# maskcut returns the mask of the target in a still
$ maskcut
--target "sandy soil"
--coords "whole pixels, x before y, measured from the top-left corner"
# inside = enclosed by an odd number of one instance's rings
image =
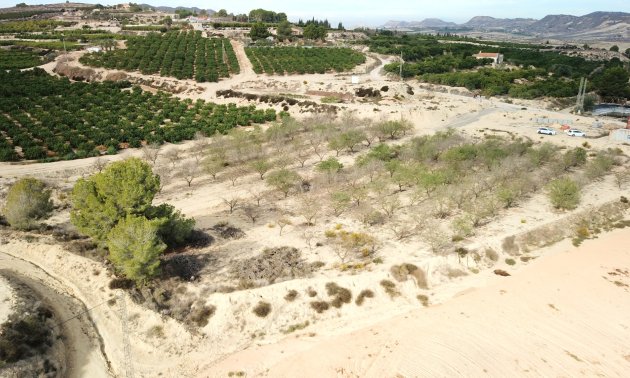
[[[0,275],[0,324],[4,323],[12,312],[15,302],[14,295],[13,291],[4,278]]]
[[[208,371],[208,375],[219,377],[233,371],[244,371],[249,376],[294,377],[333,377],[497,376],[624,376],[630,369],[630,319],[627,315],[630,308],[630,253],[627,248],[630,238],[629,230],[619,230],[583,244],[577,249],[565,242],[549,248],[544,257],[521,269],[511,277],[497,277],[486,287],[466,291],[447,303],[425,309],[419,309],[352,333],[340,331],[337,335],[298,339],[289,338],[277,344],[254,348],[235,354]]]

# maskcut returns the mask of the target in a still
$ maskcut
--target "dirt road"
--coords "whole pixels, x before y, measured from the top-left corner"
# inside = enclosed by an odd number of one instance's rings
[[[64,344],[67,370],[63,375],[69,377],[113,377],[110,364],[102,350],[102,342],[97,330],[84,304],[65,291],[62,284],[43,270],[35,265],[0,251],[0,273],[5,276],[20,281],[30,288],[52,308],[64,338],[56,341]]]

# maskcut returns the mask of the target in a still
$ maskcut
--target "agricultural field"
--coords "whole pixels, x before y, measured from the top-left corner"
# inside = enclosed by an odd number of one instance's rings
[[[477,90],[486,95],[508,95],[512,97],[530,99],[545,97],[564,98],[574,96],[578,90],[580,78],[595,74],[586,91],[598,90],[599,86],[593,85],[601,71],[596,71],[601,65],[606,69],[620,65],[620,61],[592,61],[584,58],[564,55],[559,51],[548,51],[548,46],[488,41],[482,41],[466,37],[417,35],[413,36],[396,36],[383,33],[372,37],[368,44],[371,50],[383,54],[402,54],[405,61],[402,72],[403,77],[414,77],[424,82],[442,85],[464,87],[470,90]],[[490,62],[483,60],[476,60],[472,55],[481,51],[488,52],[499,52],[504,55],[508,69],[489,69],[482,67]],[[397,74],[401,71],[399,63],[392,63],[385,66],[387,72]]]
[[[38,33],[19,33],[14,36],[17,39],[52,40],[64,40],[67,42],[86,42],[105,39],[114,39],[121,40],[127,38],[120,34],[111,33],[105,30],[93,29],[80,29],[78,30],[73,30],[57,31]]]
[[[33,51],[12,49],[8,50],[0,49],[0,69],[20,69],[32,67],[37,66],[43,63],[42,57],[37,53]]]
[[[36,32],[48,31],[53,30],[57,27],[61,26],[68,27],[77,23],[73,22],[60,21],[44,20],[38,20],[36,21],[13,21],[0,23],[0,33],[13,33]]]
[[[246,53],[252,63],[254,71],[259,74],[265,73],[270,74],[303,74],[307,73],[311,74],[316,73],[323,74],[330,71],[343,72],[348,71],[365,62],[365,56],[348,48],[316,48],[282,47],[257,47],[255,48],[247,48]]]
[[[127,49],[100,53],[94,53],[83,56],[80,61],[86,65],[131,71],[139,71],[144,74],[158,74],[162,76],[174,77],[178,79],[193,79],[199,82],[218,82],[220,78],[226,78],[233,74],[238,74],[240,70],[237,58],[229,40],[220,38],[203,38],[200,31],[188,32],[170,32],[163,34],[152,33],[145,37],[132,37],[127,42]]]
[[[0,73],[0,161],[43,159],[72,159],[98,155],[103,152],[114,153],[119,149],[127,147],[140,147],[143,142],[160,144],[164,142],[174,143],[194,138],[197,131],[207,135],[226,132],[233,127],[276,120],[275,110],[258,110],[253,107],[237,107],[233,104],[227,105],[218,105],[200,100],[194,103],[190,100],[180,100],[162,92],[154,95],[136,88],[130,90],[127,82],[89,84],[51,77],[41,69],[23,72],[11,71]]]

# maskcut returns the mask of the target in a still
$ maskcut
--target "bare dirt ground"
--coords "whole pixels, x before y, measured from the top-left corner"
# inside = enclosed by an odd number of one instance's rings
[[[178,176],[179,162],[194,161],[190,153],[196,141],[164,146],[162,156],[172,149],[181,151],[180,161],[173,165],[163,157],[157,163],[169,169],[172,177],[156,201],[171,203],[205,230],[223,219],[246,231],[243,239],[219,242],[201,251],[213,261],[194,282],[183,282],[178,289],[186,296],[217,307],[209,323],[194,333],[172,319],[127,300],[130,348],[135,376],[222,376],[243,371],[249,376],[263,375],[276,376],[373,376],[478,375],[486,369],[491,376],[519,375],[529,369],[532,373],[574,375],[581,371],[614,375],[624,370],[630,351],[622,350],[621,341],[628,338],[624,315],[630,305],[625,299],[611,300],[623,287],[601,279],[612,269],[628,269],[628,254],[617,248],[629,240],[627,229],[589,241],[578,251],[564,243],[552,248],[530,251],[536,261],[509,266],[501,256],[498,262],[467,265],[454,255],[434,255],[417,236],[400,242],[389,230],[375,230],[383,241],[381,252],[387,262],[355,273],[338,270],[338,259],[330,247],[316,247],[316,242],[325,242],[324,232],[340,224],[349,229],[361,227],[352,217],[322,215],[315,226],[305,226],[296,198],[277,196],[256,174],[244,173],[233,183],[223,178],[216,180],[202,174],[190,187]],[[604,138],[590,139],[536,135],[536,127],[569,124],[595,136],[594,118],[547,110],[548,105],[539,101],[514,101],[513,105],[494,99],[473,98],[465,89],[444,88],[393,80],[383,74],[381,67],[397,58],[373,56],[365,65],[355,68],[361,84],[352,85],[350,74],[282,76],[255,75],[246,63],[241,62],[241,74],[218,83],[185,83],[191,87],[177,96],[226,103],[250,104],[245,100],[216,99],[216,89],[232,89],[250,93],[286,93],[318,101],[319,97],[306,95],[309,91],[353,93],[357,87],[389,88],[378,101],[356,99],[338,105],[344,111],[369,120],[408,118],[415,129],[396,143],[403,143],[414,137],[454,127],[467,136],[515,135],[568,147],[580,146],[587,140],[593,150],[615,147],[630,155],[630,147]],[[102,264],[71,254],[49,238],[26,242],[23,234],[15,234],[0,245],[0,264],[56,290],[47,295],[74,298],[90,309],[90,318],[80,317],[80,327],[91,336],[74,335],[72,339],[81,360],[94,371],[122,377],[125,371],[118,291],[107,287],[112,276]],[[611,177],[585,187],[581,206],[571,212],[554,211],[541,191],[514,208],[502,211],[497,220],[479,229],[471,245],[499,250],[506,236],[523,234],[548,224],[574,217],[588,217],[596,208],[616,200],[629,189],[617,187]],[[259,253],[264,247],[293,246],[302,250],[309,262],[322,261],[326,267],[311,276],[248,290],[217,292],[217,283],[233,261]],[[66,190],[80,177],[94,173],[96,158],[41,164],[0,164],[0,189],[4,190],[19,177],[34,176]],[[398,284],[401,296],[391,299],[377,283],[389,277],[391,264],[414,263],[428,272],[429,289],[422,291],[429,298],[430,308],[419,309],[418,288],[412,280]],[[361,307],[352,305],[317,315],[309,306],[311,299],[327,300],[325,285],[332,280],[356,294],[367,288],[377,293]],[[240,211],[230,214],[224,200],[235,198],[252,202],[254,193],[264,193],[263,207],[292,221],[282,230],[268,213],[253,225]],[[294,161],[287,163],[304,177],[313,178],[318,157],[310,156],[303,169]],[[267,318],[258,318],[251,309],[260,300],[268,301],[274,309]],[[143,154],[137,149],[101,158],[110,161]],[[61,211],[49,223],[68,224],[68,211]],[[345,166],[353,166],[356,154],[343,154],[338,158]],[[289,290],[296,290],[300,296],[293,303],[283,299]],[[233,43],[239,60],[247,61],[241,44]],[[586,349],[592,339],[602,349],[601,355]],[[507,270],[513,277],[498,277],[491,272],[496,268]],[[287,332],[293,326],[306,324],[303,330]],[[295,112],[294,117],[304,119],[311,114]],[[142,79],[167,80],[130,73]],[[525,340],[523,352],[518,350],[520,338]],[[463,275],[451,277],[453,270],[464,271]],[[465,273],[472,267],[478,268],[478,274]],[[586,330],[581,336],[573,331],[579,327]],[[307,295],[310,287],[317,292],[312,298]],[[77,65],[78,51],[69,64]],[[51,73],[55,62],[44,67]],[[65,317],[70,309],[57,310]],[[612,362],[600,357],[606,352]],[[604,252],[593,256],[593,248]],[[325,157],[336,155],[328,150]]]
[[[624,376],[630,368],[630,348],[626,340],[630,337],[630,319],[626,316],[630,305],[630,254],[626,247],[630,241],[630,234],[624,229],[586,243],[577,249],[566,242],[554,246],[543,252],[545,256],[515,272],[513,277],[498,277],[488,281],[487,286],[470,290],[441,305],[412,311],[354,332],[308,338],[288,338],[276,344],[257,347],[233,355],[216,366],[210,376],[221,377],[232,371],[244,371],[249,376],[290,377],[298,376],[311,377],[331,376],[352,377],[489,376],[493,377],[520,376],[530,374],[546,376]]]

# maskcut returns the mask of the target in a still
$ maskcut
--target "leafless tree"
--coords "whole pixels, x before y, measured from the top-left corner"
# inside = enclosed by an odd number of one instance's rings
[[[320,213],[322,206],[319,199],[314,196],[310,195],[303,195],[299,201],[299,207],[298,209],[300,213],[305,219],[307,223],[306,224],[310,226],[314,225],[317,217]]]
[[[266,192],[261,190],[257,190],[251,189],[248,192],[253,198],[256,202],[256,206],[260,207],[261,201],[265,198],[266,194]]]
[[[171,148],[162,155],[171,163],[174,168],[176,165],[180,160],[181,159],[180,152],[177,148]]]
[[[245,169],[242,167],[238,166],[230,169],[226,171],[225,176],[232,182],[232,186],[235,186],[236,181],[241,177],[245,175],[246,173]]]
[[[100,173],[101,173],[108,163],[109,162],[105,159],[101,157],[97,157],[99,158],[96,158],[92,165],[92,168]]]
[[[142,152],[144,159],[151,163],[154,166],[160,154],[160,150],[161,146],[155,143],[145,145],[142,149]]]
[[[233,197],[228,199],[224,198],[222,199],[225,204],[229,207],[229,213],[232,214],[234,210],[237,206],[240,201],[240,198],[236,197]]]
[[[198,177],[200,173],[199,164],[193,161],[188,161],[183,164],[180,168],[179,172],[179,176],[183,178],[187,183],[189,188],[191,187],[193,180]]]
[[[247,216],[252,222],[252,224],[255,224],[256,220],[259,218],[260,214],[260,207],[252,205],[253,204],[246,204],[240,208],[242,209],[242,210],[245,216]]]
[[[279,234],[281,237],[284,228],[288,225],[292,225],[293,224],[289,219],[285,217],[282,217],[275,221],[278,226],[280,231]]]
[[[171,169],[167,166],[161,164],[157,166],[155,166],[152,171],[160,177],[160,189],[159,187],[160,192],[170,183],[173,176],[172,175],[172,169]]]

